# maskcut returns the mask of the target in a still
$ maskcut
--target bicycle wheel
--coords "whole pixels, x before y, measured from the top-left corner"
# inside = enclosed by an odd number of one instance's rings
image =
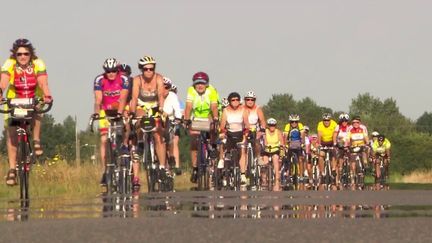
[[[106,176],[106,183],[107,191],[108,195],[112,194],[115,190],[114,185],[114,160],[114,155],[112,149],[112,144],[110,140],[108,140],[106,144],[106,172],[105,170]]]
[[[298,158],[296,153],[292,153],[291,158],[290,168],[291,176],[291,181],[294,187],[296,187],[297,186],[299,182],[298,165]]]
[[[205,146],[203,143],[202,139],[200,139],[198,145],[197,157],[198,173],[197,172],[198,181],[197,186],[199,191],[206,190],[205,183],[206,172],[205,159]]]
[[[268,187],[268,191],[272,191],[273,190],[274,180],[274,176],[273,165],[272,161],[269,161],[269,164],[267,166],[267,173],[266,171],[267,175]]]
[[[28,157],[29,155],[28,153],[29,151],[27,147],[27,143],[23,141],[20,141],[18,145],[17,152],[17,156],[18,172],[20,188],[20,199],[23,200],[28,200],[29,198],[29,172],[30,166],[27,162]]]
[[[147,183],[148,192],[154,192],[154,179],[153,181],[154,176],[154,172],[152,166],[153,163],[152,158],[150,142],[148,138],[149,137],[147,133],[146,134],[145,132],[143,142],[144,140],[143,149],[142,163],[145,171]]]
[[[247,176],[249,179],[249,188],[256,187],[256,177],[255,179],[256,172],[256,168],[254,162],[255,160],[252,147],[248,145],[247,150],[247,171],[246,169]]]

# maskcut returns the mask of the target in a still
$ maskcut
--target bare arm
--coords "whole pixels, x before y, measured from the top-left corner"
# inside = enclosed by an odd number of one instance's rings
[[[217,103],[211,103],[211,105],[210,105],[213,117],[213,119],[218,119],[219,117],[219,115]]]
[[[94,107],[94,113],[99,114],[101,108],[102,98],[102,91],[98,90],[95,90],[94,93],[95,98]]]
[[[259,120],[259,121],[261,128],[265,128],[266,126],[266,122],[264,114],[261,108],[262,107],[258,107],[257,112]]]
[[[41,75],[37,77],[38,86],[40,87],[43,92],[44,96],[51,96],[51,94],[48,85],[48,76],[46,75]]]
[[[119,101],[119,106],[117,112],[121,114],[123,114],[124,108],[126,104],[126,100],[128,95],[128,89],[123,89],[122,91],[121,89]]]
[[[223,110],[225,111],[223,111],[220,124],[221,132],[224,133],[225,131],[227,120],[226,109]]]
[[[9,80],[10,76],[9,75],[5,73],[1,73],[0,76],[0,86],[2,93],[3,94],[7,88],[9,84]]]
[[[157,84],[158,102],[160,108],[162,108],[164,104],[165,99],[164,92],[163,78],[162,77],[160,74],[157,74],[156,80]]]
[[[189,120],[191,119],[192,103],[193,102],[188,102],[190,101],[186,102],[186,108],[185,106],[184,116],[185,120]]]

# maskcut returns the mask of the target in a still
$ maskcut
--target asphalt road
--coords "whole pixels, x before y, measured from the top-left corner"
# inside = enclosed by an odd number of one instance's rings
[[[422,190],[388,191],[347,191],[325,192],[298,191],[273,193],[265,192],[182,192],[163,194],[143,194],[134,197],[120,198],[94,198],[65,200],[56,198],[52,199],[41,199],[32,201],[28,212],[22,212],[16,202],[5,203],[0,201],[0,210],[0,242],[118,242],[122,241],[153,242],[274,242],[278,241],[313,242],[432,242],[432,191]]]

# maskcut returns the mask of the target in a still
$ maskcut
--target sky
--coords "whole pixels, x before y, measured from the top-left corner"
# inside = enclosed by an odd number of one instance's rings
[[[158,72],[170,78],[179,88],[180,97],[184,99],[187,88],[191,85],[191,76],[198,71],[205,71],[210,75],[210,83],[216,87],[223,97],[234,90],[244,95],[249,89],[256,92],[259,104],[266,104],[273,94],[290,93],[298,100],[309,96],[320,105],[339,111],[348,111],[351,100],[361,93],[368,92],[379,99],[394,98],[402,114],[414,120],[431,108],[432,15],[432,1],[366,0],[362,1],[350,0],[283,0],[279,1],[231,0],[208,1],[204,0],[160,0],[156,1],[138,0],[77,0],[69,1],[47,0],[9,1],[7,10],[0,15],[0,22],[3,27],[0,36],[0,58],[2,63],[8,58],[13,41],[18,38],[27,38],[31,40],[39,57],[46,62],[49,78],[49,84],[55,103],[51,113],[57,122],[62,122],[68,115],[77,116],[79,128],[85,130],[89,116],[93,113],[93,79],[102,72],[103,61],[110,56],[132,65],[133,73],[137,74],[137,62],[143,55],[150,55],[156,58]]]

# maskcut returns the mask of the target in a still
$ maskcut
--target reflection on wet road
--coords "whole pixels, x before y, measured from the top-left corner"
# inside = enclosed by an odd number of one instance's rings
[[[379,192],[369,191],[358,192],[352,191],[341,192],[299,191],[273,193],[269,192],[183,192],[146,194],[122,196],[100,196],[88,198],[74,199],[56,198],[34,199],[30,202],[10,201],[0,201],[0,221],[21,221],[41,219],[88,218],[101,218],[112,217],[121,218],[154,217],[173,217],[204,218],[216,219],[221,218],[282,219],[360,218],[418,217],[432,217],[432,196],[424,191],[383,191]]]

